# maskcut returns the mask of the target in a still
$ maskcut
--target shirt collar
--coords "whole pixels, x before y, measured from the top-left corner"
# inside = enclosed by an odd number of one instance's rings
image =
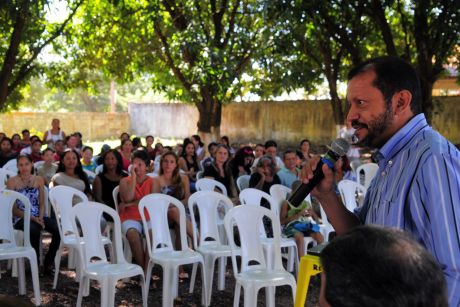
[[[406,145],[420,130],[428,126],[425,114],[421,113],[415,116],[391,137],[384,145],[375,155],[376,160],[377,163],[385,159],[390,159]]]

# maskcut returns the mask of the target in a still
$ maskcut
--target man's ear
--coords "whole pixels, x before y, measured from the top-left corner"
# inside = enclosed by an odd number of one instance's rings
[[[408,111],[410,108],[411,103],[412,99],[412,95],[410,91],[406,90],[401,90],[393,95],[393,101],[394,111],[395,115],[399,115]]]

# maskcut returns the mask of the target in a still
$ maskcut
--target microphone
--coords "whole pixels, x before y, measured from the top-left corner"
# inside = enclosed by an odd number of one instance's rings
[[[322,169],[323,164],[327,164],[329,168],[333,169],[335,162],[342,156],[346,155],[350,147],[349,143],[343,138],[338,138],[331,143],[331,147],[318,163],[312,178],[307,184],[303,183],[292,193],[288,200],[289,203],[297,208],[301,204],[314,188],[324,177]]]

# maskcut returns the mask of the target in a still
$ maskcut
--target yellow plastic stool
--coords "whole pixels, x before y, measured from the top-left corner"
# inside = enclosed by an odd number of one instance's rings
[[[320,257],[317,255],[312,255],[308,254],[302,257],[301,257],[298,275],[297,282],[297,287],[295,300],[294,307],[301,307],[305,306],[305,302],[307,295],[309,285],[311,276],[316,275],[322,271],[320,261]]]

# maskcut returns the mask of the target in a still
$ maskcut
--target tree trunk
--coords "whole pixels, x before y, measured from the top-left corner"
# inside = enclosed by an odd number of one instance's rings
[[[432,91],[434,82],[431,81],[422,76],[420,76],[421,85],[422,103],[422,111],[425,115],[427,119],[428,123],[431,123],[433,117],[434,111],[435,113],[432,97]]]
[[[208,89],[202,89],[201,93],[203,98],[200,102],[196,104],[199,112],[199,119],[197,124],[198,132],[204,139],[209,137],[209,140],[219,140],[220,136],[220,129],[222,109],[222,104],[216,99],[210,95]]]
[[[30,1],[22,1],[22,5],[19,11],[17,12],[17,16],[15,22],[8,49],[6,53],[1,72],[0,73],[0,110],[4,110],[6,101],[10,93],[9,90],[9,83],[13,73],[13,69],[16,64],[19,48],[24,30],[25,24],[29,9]]]

